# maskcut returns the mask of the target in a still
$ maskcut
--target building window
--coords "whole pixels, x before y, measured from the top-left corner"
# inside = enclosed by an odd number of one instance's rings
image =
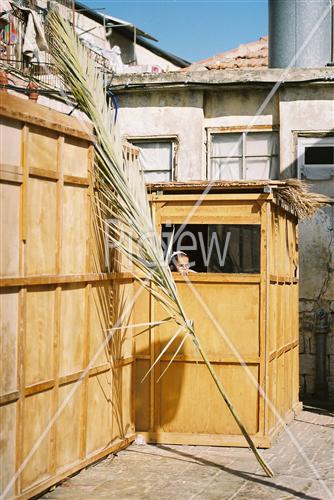
[[[275,132],[262,132],[220,133],[210,132],[209,137],[209,142],[208,175],[209,179],[224,179],[228,180],[251,179],[275,179],[279,178],[278,158],[278,134]]]
[[[298,177],[310,180],[329,180],[334,178],[334,137],[310,138],[311,137],[306,138],[300,137],[298,140]]]
[[[129,139],[130,142],[140,150],[139,157],[139,161],[140,167],[144,174],[145,181],[154,183],[164,181],[170,181],[174,179],[174,170],[176,151],[176,141],[172,139],[142,140],[144,139],[133,140]]]

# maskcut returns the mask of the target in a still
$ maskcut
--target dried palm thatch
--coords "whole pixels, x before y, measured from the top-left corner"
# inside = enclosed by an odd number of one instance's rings
[[[326,204],[331,202],[331,199],[324,195],[312,192],[311,192],[307,183],[297,179],[288,179],[282,184],[277,186],[275,193],[277,200],[288,207],[295,212],[299,219],[303,220],[312,217],[318,209]]]
[[[99,185],[96,200],[96,215],[100,218],[102,230],[108,217],[108,235],[112,243],[116,245],[120,253],[135,266],[133,274],[139,283],[155,297],[166,311],[168,316],[164,321],[173,321],[176,326],[176,331],[155,362],[159,360],[169,346],[177,337],[181,338],[181,345],[188,337],[192,340],[205,363],[217,387],[247,442],[266,474],[272,476],[272,472],[259,453],[228,398],[220,381],[216,375],[199,341],[192,322],[187,316],[182,306],[174,280],[168,264],[171,248],[167,251],[167,258],[164,259],[160,238],[155,229],[146,193],[146,189],[143,178],[138,169],[125,163],[122,158],[120,143],[117,139],[113,114],[107,103],[103,85],[103,77],[97,70],[86,49],[82,45],[67,22],[61,17],[57,10],[50,11],[48,22],[53,41],[51,48],[55,63],[81,109],[93,123],[97,139],[95,145],[96,158],[95,173]]]

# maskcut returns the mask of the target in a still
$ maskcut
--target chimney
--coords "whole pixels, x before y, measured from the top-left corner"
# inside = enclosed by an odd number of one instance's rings
[[[332,62],[333,40],[333,0],[269,0],[269,68],[278,68],[294,67],[303,68],[319,68],[327,66]]]

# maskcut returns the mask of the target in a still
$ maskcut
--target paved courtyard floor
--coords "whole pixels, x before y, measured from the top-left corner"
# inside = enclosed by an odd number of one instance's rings
[[[272,479],[267,478],[258,465],[252,453],[247,449],[195,446],[155,445],[134,445],[89,467],[43,496],[44,499],[92,499],[179,500],[202,499],[236,499],[253,500],[288,499],[299,498],[307,500],[334,499],[334,416],[329,412],[310,408],[298,415],[288,428],[290,433],[300,445],[299,451],[287,433],[283,431],[272,448],[268,450],[262,450],[263,455],[274,471],[275,475]]]

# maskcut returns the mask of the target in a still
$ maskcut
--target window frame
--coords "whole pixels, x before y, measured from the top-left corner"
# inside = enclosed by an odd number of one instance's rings
[[[327,164],[305,164],[305,149],[308,147],[321,147],[331,145],[329,146],[334,146],[334,135],[318,136],[315,134],[311,136],[297,135],[297,178],[302,180],[302,169],[307,165],[311,168],[315,168],[319,167],[326,168],[334,168]]]
[[[173,251],[182,251],[187,254],[191,263],[195,253],[200,253],[200,262],[197,260],[197,269],[192,269],[197,275],[214,276],[230,275],[237,276],[261,276],[261,270],[262,239],[261,230],[261,223],[241,223],[217,222],[213,223],[197,222],[191,222],[183,227],[183,232],[179,234],[177,240],[174,240],[174,230],[177,235],[182,223],[173,223],[170,221],[162,222],[160,226],[160,238],[162,243],[164,241],[163,250],[167,249],[170,243],[166,231],[167,225],[169,230],[168,235],[173,235]],[[210,233],[218,236],[212,238],[215,243],[203,238],[203,233],[208,237],[213,226],[223,226],[225,230],[228,227],[234,230],[242,231],[246,229],[252,230],[250,246],[245,245],[241,250],[242,244],[244,241],[245,233],[240,232],[238,236],[239,256],[241,267],[244,263],[246,252],[246,248],[251,249],[251,257],[255,270],[235,270],[231,271],[225,270],[213,271],[209,269],[215,261],[210,259],[215,256],[215,250],[221,241],[217,233]],[[232,243],[230,239],[224,241],[224,245],[219,247],[225,257],[224,262],[224,268],[226,263],[226,259],[232,259],[231,248]],[[182,244],[178,241],[181,237],[183,242],[184,235],[190,233],[193,235],[191,247],[187,245]],[[257,238],[259,244],[254,246]],[[195,249],[193,246],[195,241],[197,244]],[[207,270],[197,270],[205,267]],[[204,255],[203,251],[202,242],[204,246]],[[203,228],[203,230],[199,231],[199,228]],[[198,235],[202,234],[202,238]],[[163,241],[167,237],[167,240]]]
[[[212,135],[238,134],[242,135],[242,156],[237,155],[230,158],[242,158],[242,176],[240,180],[247,180],[246,175],[246,158],[277,158],[278,162],[278,174],[280,174],[279,161],[280,156],[279,145],[279,131],[278,127],[265,125],[261,127],[255,126],[246,128],[246,127],[233,126],[229,127],[206,127],[206,180],[212,180],[211,161],[212,158],[224,158],[222,157],[211,157]],[[246,141],[245,139],[247,134],[252,134],[255,133],[277,133],[277,142],[278,146],[277,150],[277,154],[271,155],[246,155]]]
[[[179,141],[177,135],[156,135],[152,136],[126,136],[125,140],[135,147],[141,148],[137,143],[170,143],[172,148],[171,169],[155,170],[144,170],[140,169],[141,172],[151,173],[162,172],[170,172],[170,179],[167,181],[169,182],[177,180],[177,169],[178,161],[177,163],[178,155]],[[151,182],[150,180],[145,182]]]

